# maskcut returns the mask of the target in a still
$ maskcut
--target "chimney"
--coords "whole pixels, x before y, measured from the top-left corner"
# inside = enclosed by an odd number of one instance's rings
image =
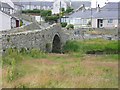
[[[100,12],[100,7],[98,3],[97,12]]]
[[[71,8],[72,4],[71,0],[70,1],[70,6]]]
[[[85,5],[83,3],[82,8],[82,12],[86,11],[85,10]]]

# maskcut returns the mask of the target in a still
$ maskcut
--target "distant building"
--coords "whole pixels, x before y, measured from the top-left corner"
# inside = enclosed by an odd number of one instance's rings
[[[29,10],[27,9],[32,10],[37,9],[50,10],[52,9],[53,2],[41,1],[37,1],[33,2],[21,2],[21,5],[24,7],[21,9],[25,10]]]
[[[0,31],[6,30],[7,29],[11,29],[11,16],[12,12],[10,12],[14,10],[13,9],[8,3],[0,2],[0,19],[1,17],[0,21],[1,19],[0,24]]]
[[[86,27],[90,27],[91,25],[91,20],[92,16],[91,18],[92,12],[93,14],[96,10],[97,9],[92,9],[92,10],[88,8],[86,9],[85,5],[83,5],[85,4],[81,5],[81,7],[80,7],[74,11],[74,12],[67,16],[65,16],[62,18],[61,19],[62,22],[67,22],[68,24],[72,24],[76,27],[74,28]]]
[[[74,1],[68,0],[70,1],[62,0],[54,0],[52,12],[52,14],[56,14],[60,13],[60,8],[64,8],[66,11],[67,7],[70,7],[74,9],[75,10],[79,9],[84,3],[86,9],[90,8],[91,6],[91,2],[87,1]]]
[[[13,2],[14,4],[14,13],[21,13],[23,7],[21,3],[19,2]]]
[[[0,21],[1,19],[0,24],[0,31],[9,30],[12,28],[18,27],[20,25],[19,20],[15,17],[12,16],[12,15],[14,12],[14,8],[11,6],[9,5],[12,5],[4,2],[0,2]],[[17,22],[17,27],[16,25]],[[11,3],[12,3],[12,2],[11,1]]]
[[[76,27],[74,28],[85,27],[100,28],[114,28],[118,27],[118,21],[120,18],[118,15],[120,11],[120,7],[118,7],[119,5],[117,4],[120,4],[119,2],[108,2],[104,7],[100,8],[98,4],[98,7],[97,8],[87,9],[85,9],[83,8],[67,16],[65,16],[60,20],[63,22],[67,22],[68,24],[72,24]]]
[[[12,7],[7,3],[1,2],[0,9],[1,11],[7,14],[12,14],[14,12],[14,8]]]
[[[16,4],[19,3],[23,6],[22,8],[23,10],[27,10],[30,9],[28,10],[39,9],[48,10],[52,10],[52,13],[55,14],[59,13],[60,7],[65,9],[65,11],[68,6],[69,6],[73,8],[73,9],[77,9],[82,5],[84,4],[86,7],[86,8],[90,8],[91,6],[91,2],[87,1],[74,1],[68,0],[70,1],[62,0],[54,0],[53,2],[45,1],[36,1],[22,2],[16,2]]]
[[[64,8],[64,10],[66,10],[68,6],[67,2],[66,2],[63,0],[54,0],[52,12],[52,14],[56,14],[60,13],[60,8]]]
[[[120,5],[117,4],[120,4],[120,2],[108,2],[104,7],[101,8],[97,8],[100,10],[98,10],[93,14],[92,27],[95,28],[114,28],[118,27],[118,21],[120,18],[118,15],[119,13],[120,15],[119,11],[120,13],[120,6],[119,8]]]
[[[16,17],[11,17],[11,29],[14,28],[20,27],[20,20]]]

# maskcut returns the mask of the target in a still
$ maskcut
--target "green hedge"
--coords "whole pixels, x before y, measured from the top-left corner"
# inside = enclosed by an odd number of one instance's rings
[[[23,10],[22,13],[40,13],[42,11],[40,10],[37,9],[33,10]]]
[[[23,10],[22,13],[34,13],[39,14],[43,17],[47,16],[51,16],[52,15],[52,11],[50,10],[41,10],[36,9],[32,10]]]

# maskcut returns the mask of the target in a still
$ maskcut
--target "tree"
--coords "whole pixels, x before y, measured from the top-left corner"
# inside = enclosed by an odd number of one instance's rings
[[[75,10],[70,7],[68,7],[65,12],[65,13],[69,14],[70,12],[74,12],[72,11]]]
[[[52,14],[51,10],[42,10],[40,13],[40,14],[42,17],[51,16]]]
[[[61,11],[64,12],[66,10],[63,8],[61,8]]]
[[[62,22],[61,25],[62,27],[66,27],[67,25],[67,23],[66,22]]]

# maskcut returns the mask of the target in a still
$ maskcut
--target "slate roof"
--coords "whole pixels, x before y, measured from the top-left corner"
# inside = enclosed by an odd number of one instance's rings
[[[13,9],[9,4],[2,2],[1,1],[2,5],[0,5],[0,6],[4,8]]]
[[[108,3],[103,7],[100,9],[100,12],[97,12],[97,9],[92,9],[92,18],[97,18],[110,19],[118,19],[118,16],[120,18],[119,14],[120,16],[120,5],[117,4],[120,4],[120,3],[116,2],[117,3],[113,2],[109,2],[111,3]],[[85,10],[83,13],[80,9],[80,11],[74,13],[70,15],[69,16],[69,17],[74,18],[91,18],[91,10]]]
[[[118,19],[118,16],[120,18],[118,15],[120,15],[120,4],[119,6],[120,2],[108,2],[105,6],[101,8],[100,12],[98,12],[94,13],[93,18],[97,18],[110,19]]]
[[[22,7],[24,6],[20,3],[18,2],[13,2],[15,6],[16,5]]]
[[[91,18],[91,12],[92,14],[96,12],[96,9],[91,10],[93,11],[89,10],[81,11],[81,10],[70,15],[68,16],[71,18],[87,18],[85,19],[90,18]]]
[[[29,4],[34,5],[47,6],[52,7],[53,6],[53,2],[41,1],[42,2],[38,1],[37,1],[35,2],[21,2],[22,5],[31,5]]]
[[[77,9],[82,5],[84,4],[86,8],[87,7],[91,7],[91,2],[87,1],[72,1],[71,6],[72,4],[73,9]]]
[[[93,16],[93,18],[97,18],[110,19],[117,19],[118,17],[118,11],[116,10],[114,11],[105,11],[95,12]]]
[[[108,2],[103,8],[102,6],[102,10],[117,10],[119,8],[120,10],[120,6],[118,2]],[[118,6],[119,6],[119,7],[118,8]]]

